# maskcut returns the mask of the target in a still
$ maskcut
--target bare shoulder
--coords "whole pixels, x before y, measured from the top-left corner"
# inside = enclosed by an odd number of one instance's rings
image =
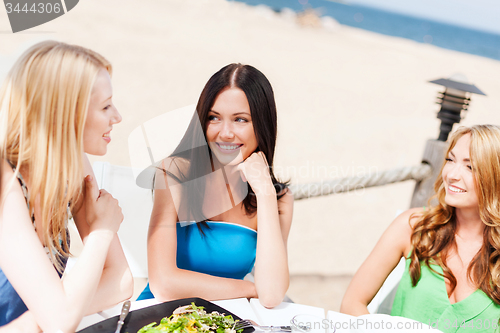
[[[22,214],[27,213],[27,209],[23,192],[17,180],[14,172],[9,164],[5,161],[0,161],[1,165],[0,184],[0,211],[4,212],[4,214],[0,214],[0,223],[6,215],[8,215],[14,212],[15,216],[14,220],[17,220]],[[4,207],[11,213],[5,214]]]
[[[396,218],[387,230],[389,238],[396,240],[397,243],[399,243],[404,256],[405,256],[410,252],[411,248],[411,237],[415,223],[417,222],[422,215],[424,211],[424,207],[417,207],[405,211],[396,217]]]
[[[405,211],[396,217],[396,218],[393,223],[397,224],[401,227],[405,227],[410,229],[410,231],[422,216],[424,212],[424,208],[422,207],[415,207],[417,208],[412,208]]]
[[[187,173],[189,166],[189,162],[183,158],[173,157],[168,157],[149,167],[153,169],[154,177],[147,181],[153,181],[154,185],[154,190],[161,190],[170,189],[171,186],[179,184]]]
[[[189,161],[183,158],[169,157],[162,160],[160,163],[156,164],[156,171],[153,201],[153,210],[151,214],[150,227],[161,225],[175,225],[178,219],[177,216],[177,210],[180,206],[181,199],[182,199],[181,186],[176,186],[183,180],[182,176],[186,174],[189,166]]]
[[[177,157],[168,157],[162,160],[159,166],[160,170],[161,170],[169,175],[180,179],[188,173],[190,165],[190,161],[181,157]]]

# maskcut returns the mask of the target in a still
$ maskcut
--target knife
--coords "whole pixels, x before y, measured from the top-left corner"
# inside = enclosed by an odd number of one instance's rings
[[[128,314],[130,309],[131,304],[130,300],[128,300],[123,303],[123,304],[120,316],[117,324],[117,329],[116,327],[115,333],[120,333],[120,331],[124,323],[124,321]]]

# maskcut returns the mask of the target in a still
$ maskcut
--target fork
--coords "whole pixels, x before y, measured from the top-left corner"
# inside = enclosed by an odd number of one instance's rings
[[[120,314],[115,333],[120,333],[122,327],[124,323],[124,321],[128,314],[130,309],[131,304],[130,300],[126,300],[123,305],[122,308],[121,314]]]
[[[251,320],[247,319],[245,320],[240,320],[235,323],[233,327],[234,330],[238,330],[251,327],[267,332],[292,332],[291,326],[261,326]]]

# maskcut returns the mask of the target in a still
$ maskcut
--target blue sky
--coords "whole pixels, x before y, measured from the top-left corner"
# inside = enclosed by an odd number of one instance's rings
[[[395,12],[419,17],[476,29],[500,34],[500,0],[344,0],[343,3],[356,4],[373,7]]]

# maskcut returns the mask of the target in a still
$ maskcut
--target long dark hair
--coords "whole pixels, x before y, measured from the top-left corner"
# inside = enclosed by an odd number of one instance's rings
[[[214,157],[208,145],[206,135],[209,113],[214,104],[217,97],[225,88],[239,88],[245,93],[250,109],[255,134],[258,146],[256,151],[263,151],[270,168],[269,173],[277,194],[277,201],[285,194],[289,182],[280,182],[276,178],[272,169],[277,135],[277,114],[273,91],[270,83],[262,72],[251,66],[233,63],[224,67],[212,76],[206,84],[197,103],[196,110],[185,134],[180,143],[168,159],[171,164],[161,169],[168,175],[183,185],[182,195],[178,212],[187,212],[184,217],[178,216],[180,221],[185,220],[189,221],[204,222],[208,220],[201,209],[205,192],[205,183],[196,181],[213,172],[217,166],[213,161]],[[243,201],[246,214],[251,215],[255,213],[257,209],[256,195],[248,183],[246,186],[247,194]],[[200,222],[197,226],[201,229]],[[201,224],[206,226],[206,222]]]

